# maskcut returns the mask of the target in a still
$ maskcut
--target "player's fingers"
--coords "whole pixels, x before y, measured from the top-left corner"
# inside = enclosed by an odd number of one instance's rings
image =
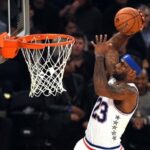
[[[145,18],[143,12],[140,10],[138,10],[143,22],[145,22]]]
[[[142,10],[138,9],[138,11],[141,17],[143,22],[145,22],[145,18],[143,13]]]
[[[107,34],[105,34],[103,40],[103,42],[106,42],[107,40]]]
[[[143,15],[141,16],[142,20],[142,25],[140,29],[140,31],[142,31],[144,27],[145,21],[145,19]]]
[[[141,9],[137,9],[140,14],[142,11]]]
[[[100,42],[99,41],[98,35],[95,36],[96,43]]]
[[[145,23],[145,18],[142,14],[141,16],[142,20],[142,23]]]
[[[139,14],[142,16],[144,16],[142,10],[138,9]]]
[[[140,31],[142,31],[144,27],[144,25],[142,25],[140,29]]]
[[[91,43],[93,46],[94,47],[97,45],[93,42],[95,41],[91,41]]]
[[[103,37],[102,33],[99,37],[99,43],[102,43],[103,41]]]

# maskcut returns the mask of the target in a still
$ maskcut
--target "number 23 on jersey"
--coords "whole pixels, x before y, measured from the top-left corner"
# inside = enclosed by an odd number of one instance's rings
[[[102,123],[106,121],[107,119],[108,106],[107,102],[102,101],[102,98],[100,97],[98,98],[96,103],[92,114],[92,118],[93,118],[99,122]]]

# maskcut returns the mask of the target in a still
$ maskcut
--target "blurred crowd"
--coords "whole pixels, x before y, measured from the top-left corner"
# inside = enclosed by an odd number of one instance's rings
[[[108,34],[109,38],[117,32],[113,23],[116,12],[123,7],[132,7],[141,9],[145,17],[144,29],[131,37],[119,50],[120,57],[127,53],[129,53],[139,61],[143,69],[142,73],[135,81],[140,93],[138,109],[137,110],[129,124],[122,138],[124,147],[128,150],[150,150],[150,101],[150,83],[149,85],[150,77],[150,0],[66,0],[30,0],[30,28],[31,34],[36,33],[61,33],[71,35],[75,37],[75,44],[73,45],[70,58],[66,65],[63,80],[63,86],[67,91],[55,96],[49,96],[47,97],[41,96],[37,98],[29,98],[30,84],[30,76],[28,69],[21,52],[13,59],[8,60],[4,63],[0,65],[0,150],[61,150],[72,150],[76,142],[83,137],[85,130],[87,126],[89,117],[94,104],[98,96],[94,94],[93,81],[92,82],[95,59],[93,49],[90,43],[94,39],[95,35],[104,34]],[[0,0],[0,32],[7,32],[8,26],[6,0]]]

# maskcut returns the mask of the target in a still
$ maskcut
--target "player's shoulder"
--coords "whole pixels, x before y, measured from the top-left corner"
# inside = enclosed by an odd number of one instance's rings
[[[127,85],[134,88],[138,91],[138,90],[137,86],[133,83],[127,83]]]
[[[132,92],[133,90],[136,94],[137,96],[139,93],[139,91],[137,87],[134,83],[130,83],[126,84],[130,87],[131,90],[132,88]]]

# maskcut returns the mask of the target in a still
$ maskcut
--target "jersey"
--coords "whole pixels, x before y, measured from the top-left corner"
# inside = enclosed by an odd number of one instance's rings
[[[135,111],[137,107],[137,104],[134,110],[130,113],[124,113],[120,111],[115,107],[114,100],[110,99],[111,98],[103,97],[99,96],[93,109],[91,114],[87,128],[85,134],[85,138],[87,142],[96,147],[101,147],[105,149],[110,148],[111,150],[116,147],[119,147],[121,142],[121,137],[124,132],[126,127],[128,123]],[[131,86],[137,87],[132,83],[130,83],[130,87]]]

